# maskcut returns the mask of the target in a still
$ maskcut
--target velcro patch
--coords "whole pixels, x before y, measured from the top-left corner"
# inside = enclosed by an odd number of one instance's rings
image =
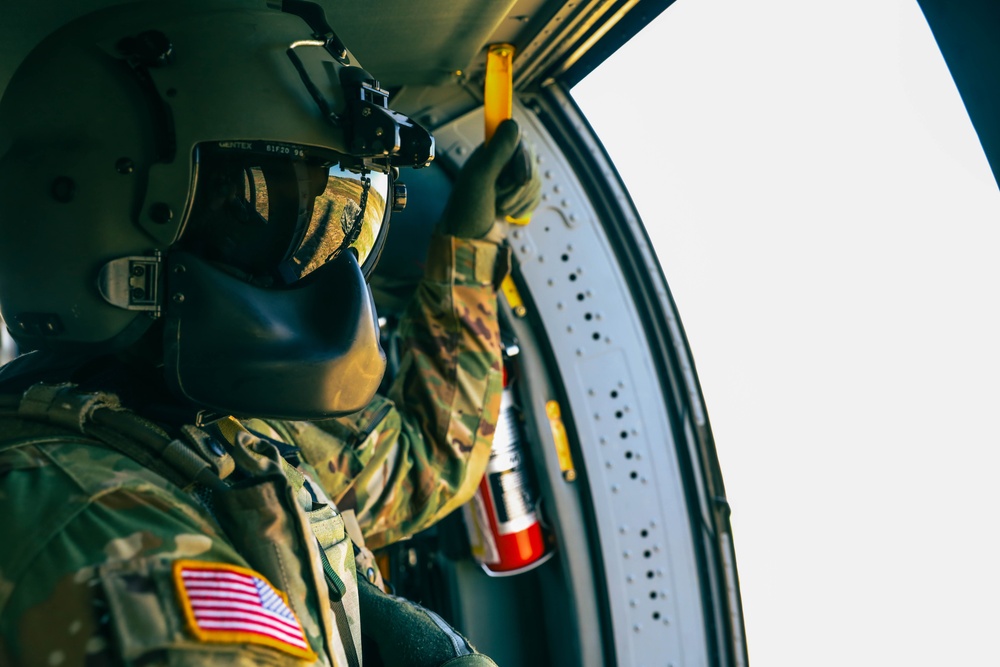
[[[188,560],[180,560],[173,563],[173,573],[177,592],[189,629],[196,638],[205,642],[228,643],[252,643],[268,646],[305,660],[315,661],[317,657],[308,644],[303,627],[289,606],[286,596],[277,590],[260,574],[252,570],[234,565]]]

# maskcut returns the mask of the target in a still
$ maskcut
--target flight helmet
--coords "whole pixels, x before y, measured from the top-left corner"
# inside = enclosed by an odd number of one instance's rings
[[[19,347],[80,356],[115,353],[162,329],[163,371],[173,392],[194,404],[229,413],[295,418],[329,416],[360,410],[377,389],[385,364],[367,278],[377,262],[392,208],[404,199],[395,178],[399,166],[425,166],[434,156],[433,138],[417,124],[388,108],[388,95],[341,44],[318,5],[300,0],[183,0],[122,5],[92,13],[64,26],[37,45],[16,71],[0,101],[0,311]]]

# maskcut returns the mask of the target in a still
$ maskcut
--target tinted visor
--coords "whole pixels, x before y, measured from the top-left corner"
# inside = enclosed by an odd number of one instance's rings
[[[373,270],[387,230],[388,200],[391,185],[389,174],[359,165],[354,158],[309,147],[267,142],[221,142],[198,147],[195,197],[180,245],[210,261],[228,267],[260,285],[289,285],[301,279],[345,251],[353,250],[366,278]]]

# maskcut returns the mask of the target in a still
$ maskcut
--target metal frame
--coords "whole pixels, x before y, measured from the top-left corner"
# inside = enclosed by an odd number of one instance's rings
[[[604,655],[620,665],[709,665],[697,562],[681,467],[660,381],[651,362],[647,339],[629,287],[591,202],[554,141],[532,112],[518,106],[514,114],[536,156],[544,181],[543,202],[527,226],[512,229],[508,237],[517,261],[517,278],[530,311],[516,329],[524,352],[533,344],[549,352],[551,389],[532,384],[531,408],[539,441],[543,443],[544,479],[563,533],[560,556],[578,597],[587,597],[584,586],[598,586],[588,597],[604,600]],[[574,454],[583,479],[572,484],[563,480],[544,413],[544,402],[553,398],[561,402],[566,423],[575,425]],[[483,116],[478,110],[434,131],[441,152],[459,166],[482,138]],[[579,496],[580,512],[593,520],[573,526],[561,512],[572,495]],[[589,525],[590,554],[578,539],[566,541],[566,531]],[[583,584],[574,575],[589,569],[589,582]],[[577,618],[584,630],[589,621]]]

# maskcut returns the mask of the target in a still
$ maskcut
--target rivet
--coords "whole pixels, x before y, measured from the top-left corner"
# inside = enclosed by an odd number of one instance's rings
[[[131,273],[133,276],[140,277],[145,274],[145,267],[140,265],[132,266]]]
[[[127,157],[122,157],[117,160],[115,166],[117,173],[124,175],[133,173],[135,166],[133,161]]]
[[[185,301],[185,297],[183,293],[177,293],[172,296],[172,300],[176,303],[182,303]]]

